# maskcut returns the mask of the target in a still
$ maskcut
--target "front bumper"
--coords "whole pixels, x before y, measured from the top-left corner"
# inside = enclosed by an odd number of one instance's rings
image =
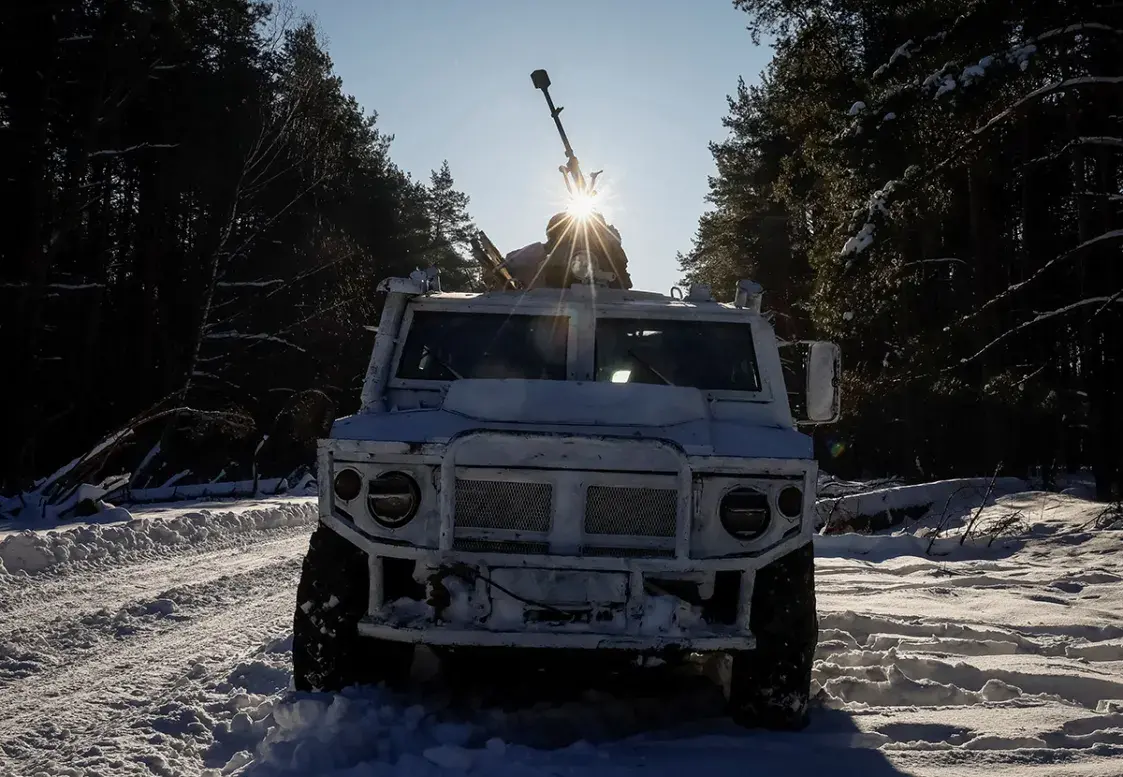
[[[756,646],[749,625],[753,583],[762,559],[726,559],[717,570],[712,562],[703,569],[684,569],[677,559],[588,559],[547,556],[515,558],[412,549],[405,555],[401,549],[367,541],[371,589],[367,613],[358,626],[360,634],[377,639],[445,647],[457,646],[619,650],[645,653],[750,650]]]
[[[367,451],[361,443],[321,448],[320,472],[333,473],[336,459],[368,478],[387,468],[409,471],[422,488],[422,511],[403,530],[388,533],[368,518],[362,497],[338,504],[329,488],[321,488],[321,520],[369,554],[371,595],[359,632],[372,638],[441,646],[613,649],[646,652],[680,649],[693,651],[748,650],[755,646],[749,620],[755,572],[811,539],[808,523],[777,518],[768,534],[753,543],[734,543],[716,522],[698,520],[698,515],[715,515],[723,491],[746,482],[774,497],[784,482],[802,485],[809,510],[815,468],[805,460],[691,458],[675,447],[654,441],[480,432],[460,437],[441,451]],[[572,595],[530,593],[513,599],[487,582],[495,574],[519,575],[545,572],[584,576],[589,584]],[[639,492],[635,500],[652,499],[650,511],[621,511],[618,523],[604,499],[623,499],[620,489]],[[528,484],[535,488],[513,495],[487,492],[488,511],[477,510],[481,487],[466,488],[463,483]],[[432,587],[431,577],[461,578],[463,588],[453,597]],[[659,492],[673,492],[673,532],[663,523],[646,518],[668,509]],[[710,588],[681,597],[676,585],[668,604],[666,580]],[[722,580],[720,614],[707,604]],[[604,591],[605,580],[615,581],[616,593]],[[594,502],[592,490],[613,493]],[[462,519],[458,494],[465,499]]]
[[[471,629],[442,627],[415,628],[394,626],[370,620],[363,620],[359,625],[359,634],[379,639],[444,647],[468,646],[477,647],[512,647],[525,648],[622,650],[639,652],[684,651],[701,652],[754,649],[756,643],[755,638],[746,634],[709,634],[701,633],[688,636],[613,634],[590,632],[545,632],[493,631],[482,628]]]

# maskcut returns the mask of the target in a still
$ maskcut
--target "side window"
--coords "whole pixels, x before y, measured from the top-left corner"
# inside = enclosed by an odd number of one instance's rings
[[[565,380],[567,376],[569,318],[565,316],[549,316],[494,313],[463,313],[440,311],[415,311],[404,345],[396,377],[403,379],[445,381],[474,378]]]

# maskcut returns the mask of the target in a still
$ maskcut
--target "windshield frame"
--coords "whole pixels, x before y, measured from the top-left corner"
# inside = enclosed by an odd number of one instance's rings
[[[747,314],[742,310],[716,306],[714,310],[702,310],[693,306],[682,308],[663,306],[655,309],[633,309],[615,308],[598,310],[591,324],[589,340],[594,344],[588,353],[590,377],[595,381],[596,325],[598,321],[607,319],[636,321],[717,323],[734,324],[749,328],[757,377],[760,388],[756,391],[698,388],[707,399],[713,401],[732,401],[762,403],[772,402],[774,393],[770,381],[770,371],[762,361],[761,337],[763,320],[759,315]]]
[[[454,379],[441,380],[398,377],[406,342],[412,330],[415,312],[455,315],[471,314],[490,315],[555,317],[568,318],[568,325],[566,348],[566,381],[578,380],[577,366],[578,358],[576,313],[569,304],[526,304],[513,307],[509,304],[490,304],[486,301],[464,300],[419,299],[407,307],[399,331],[391,364],[388,388],[393,389],[433,390],[448,386]]]
[[[570,319],[567,346],[567,381],[595,382],[595,345],[596,323],[598,319],[665,320],[732,323],[750,327],[761,390],[756,392],[699,389],[708,401],[740,403],[770,404],[779,396],[774,389],[772,354],[761,344],[775,341],[771,325],[759,314],[719,303],[702,305],[660,298],[656,300],[633,300],[626,303],[606,302],[602,300],[552,296],[535,299],[533,293],[522,296],[514,305],[510,299],[481,298],[471,295],[440,297],[417,297],[407,304],[389,368],[388,390],[442,391],[454,381],[397,378],[405,341],[412,326],[415,311],[438,311],[452,313],[494,313],[510,315],[561,316]]]

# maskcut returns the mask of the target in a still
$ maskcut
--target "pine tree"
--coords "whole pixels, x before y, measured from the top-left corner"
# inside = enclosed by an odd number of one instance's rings
[[[682,261],[688,276],[722,283],[745,273],[768,278],[782,305],[806,312],[798,331],[838,340],[846,356],[846,420],[837,429],[851,452],[829,466],[919,477],[987,473],[1002,461],[1008,474],[1024,475],[1032,468],[1093,466],[1102,498],[1123,487],[1123,460],[1114,441],[1123,435],[1123,416],[1108,397],[1123,390],[1122,279],[1116,258],[1123,235],[1120,102],[1123,88],[1123,7],[1066,0],[1046,5],[1000,0],[918,0],[890,5],[869,0],[825,3],[815,0],[738,0],[754,34],[774,34],[777,52],[758,91],[740,89],[729,105],[730,139],[713,147],[719,175],[711,183],[712,212],[702,218],[695,247]],[[765,230],[774,207],[780,235]],[[962,428],[975,429],[976,438],[965,445]]]
[[[120,440],[77,468],[68,479],[97,479],[99,472],[137,469],[137,487],[193,470],[180,481],[249,475],[255,459],[291,463],[292,457],[257,450],[263,435],[310,426],[290,419],[293,408],[323,416],[325,402],[346,410],[355,407],[379,311],[378,280],[426,265],[434,255],[454,272],[463,265],[454,250],[467,228],[466,198],[455,191],[446,166],[427,187],[413,181],[390,160],[389,139],[346,93],[315,28],[253,0],[209,0],[205,2],[97,3],[62,0],[53,3],[11,2],[0,9],[0,159],[9,173],[0,180],[12,227],[0,234],[0,338],[12,395],[0,408],[0,423],[14,443],[0,447],[0,492],[17,489],[120,432]]]
[[[448,161],[444,160],[439,170],[431,171],[430,182],[427,191],[427,208],[430,219],[430,263],[441,268],[443,287],[454,290],[476,290],[481,284],[479,270],[468,257],[467,248],[475,228],[467,211],[470,200],[468,195],[455,189],[455,185]]]

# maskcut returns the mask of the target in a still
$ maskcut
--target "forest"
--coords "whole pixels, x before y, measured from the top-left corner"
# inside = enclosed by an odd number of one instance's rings
[[[686,278],[731,293],[737,278],[751,276],[764,284],[777,331],[788,339],[827,338],[842,345],[845,415],[838,426],[815,431],[820,460],[827,471],[846,476],[896,475],[914,481],[995,473],[1038,478],[1047,485],[1066,472],[1091,469],[1100,499],[1118,498],[1123,487],[1123,112],[1123,4],[1082,0],[1031,2],[1012,0],[736,0],[753,36],[772,35],[776,53],[758,87],[739,83],[724,121],[729,138],[711,144],[718,171],[710,180],[711,211],[701,218],[692,249],[679,259]]]
[[[383,277],[437,264],[448,287],[469,288],[477,281],[461,254],[469,232],[468,197],[457,191],[447,164],[425,181],[413,180],[389,159],[390,137],[345,93],[313,25],[283,6],[245,0],[147,0],[143,2],[54,0],[40,3],[5,3],[0,13],[0,158],[6,226],[0,238],[0,340],[9,389],[1,407],[0,492],[18,492],[75,457],[85,457],[67,480],[92,482],[119,471],[131,472],[132,485],[247,478],[257,458],[263,472],[281,477],[310,461],[316,435],[325,434],[333,414],[356,405],[379,305],[374,286]]]
[[[132,487],[290,474],[312,465],[311,452],[332,418],[355,407],[381,302],[373,287],[382,277],[436,264],[446,289],[475,290],[481,282],[464,248],[472,232],[468,195],[458,190],[447,164],[418,181],[393,164],[390,136],[346,93],[315,26],[282,5],[246,0],[148,0],[137,2],[6,3],[0,13],[0,154],[6,227],[0,235],[0,340],[9,389],[1,406],[0,493],[19,493],[77,457],[56,492],[125,472]],[[692,247],[679,257],[684,283],[707,283],[728,299],[740,277],[761,281],[778,334],[789,340],[821,338],[840,342],[844,356],[843,421],[814,431],[822,467],[845,478],[892,475],[912,480],[997,473],[1053,479],[1063,472],[1090,468],[1101,500],[1123,491],[1123,268],[1123,5],[1104,1],[924,0],[738,0],[747,46],[768,36],[775,56],[756,87],[732,74],[725,138],[710,145],[717,168]]]

